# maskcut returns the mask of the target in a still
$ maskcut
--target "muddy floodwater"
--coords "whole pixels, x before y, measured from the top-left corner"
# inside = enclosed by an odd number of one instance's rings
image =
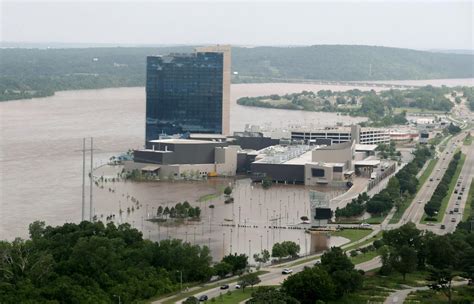
[[[145,88],[116,88],[112,89],[58,92],[55,96],[30,100],[0,102],[0,239],[12,239],[16,237],[27,237],[29,223],[40,219],[51,225],[57,225],[67,222],[77,222],[81,219],[82,138],[93,136],[95,146],[94,167],[106,163],[109,157],[130,149],[142,147],[144,143],[145,123]],[[162,183],[116,184],[116,192],[94,187],[93,203],[97,214],[116,214],[115,222],[128,221],[152,239],[161,239],[170,235],[206,244],[210,241],[216,257],[230,251],[230,240],[232,235],[232,251],[248,252],[249,245],[254,252],[274,242],[287,239],[300,243],[304,253],[306,236],[299,230],[267,230],[267,208],[269,218],[278,219],[282,224],[291,225],[307,210],[307,188],[298,186],[278,186],[264,192],[257,187],[252,187],[247,179],[236,181],[235,203],[230,205],[214,202],[216,207],[212,210],[202,201],[202,221],[174,227],[161,227],[146,220],[148,203],[148,214],[153,213],[159,204],[187,200],[192,204],[203,195],[214,193],[219,182]],[[338,123],[355,123],[365,120],[336,114],[247,107],[237,105],[236,100],[241,97],[298,92],[305,90],[317,91],[322,89],[347,90],[358,87],[303,84],[240,84],[231,86],[231,130],[242,130],[246,124],[266,124],[274,128],[283,128],[292,124],[323,126]],[[126,205],[127,201],[119,196],[126,193],[136,196],[143,205],[138,211],[118,217],[119,203]],[[231,219],[235,222],[239,206],[240,210],[240,224],[245,225],[245,221],[257,228],[232,229],[221,225]],[[211,217],[210,233],[205,233]],[[371,87],[360,87],[367,91]],[[85,188],[88,197],[89,186]],[[280,213],[280,199],[283,208]]]
[[[345,192],[342,188],[308,187],[300,185],[275,185],[269,189],[263,189],[260,185],[251,183],[250,179],[243,177],[235,178],[213,178],[206,181],[181,181],[137,182],[126,181],[114,182],[100,182],[94,189],[96,199],[101,204],[96,204],[95,213],[100,220],[111,218],[117,223],[128,222],[134,227],[143,231],[145,237],[155,240],[178,238],[192,243],[208,245],[215,259],[220,259],[223,255],[235,252],[250,254],[259,253],[263,249],[271,250],[274,243],[289,240],[299,243],[303,254],[315,251],[315,247],[324,248],[330,245],[339,245],[347,241],[345,238],[331,237],[324,233],[316,239],[304,231],[300,218],[304,216],[310,216],[309,207],[309,190],[325,191],[330,198]],[[188,201],[192,207],[198,206],[202,211],[200,221],[186,220],[177,222],[172,219],[162,222],[149,221],[157,217],[158,206],[172,208],[179,202]],[[235,202],[226,204],[222,189],[226,186],[231,186],[233,190],[231,196]],[[104,177],[100,168],[95,173]]]

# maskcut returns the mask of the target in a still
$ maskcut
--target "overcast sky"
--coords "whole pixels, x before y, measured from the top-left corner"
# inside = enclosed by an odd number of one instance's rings
[[[207,2],[193,1],[155,2],[123,1],[10,1],[0,0],[1,4],[1,41],[30,42],[103,43],[124,44],[193,44],[228,43],[238,45],[303,45],[326,44],[354,44],[388,46],[421,49],[473,49],[473,1],[390,1],[345,1],[281,2],[269,1],[249,2],[211,1]]]

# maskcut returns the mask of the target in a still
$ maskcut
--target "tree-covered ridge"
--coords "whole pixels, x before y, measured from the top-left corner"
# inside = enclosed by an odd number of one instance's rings
[[[474,73],[472,67],[474,59],[474,55],[452,56],[455,54],[446,54],[405,49],[373,46],[339,45],[316,45],[304,47],[267,47],[245,48],[233,48],[233,65],[241,76],[310,79],[339,80],[379,80],[412,79],[461,78],[473,77]]]
[[[393,80],[416,79],[455,78],[474,77],[473,67],[474,55],[437,53],[384,47],[337,45],[322,45],[303,47],[262,47],[250,48],[232,47],[232,71],[237,72],[233,77],[233,82],[269,82],[304,79],[337,80]],[[60,90],[93,89],[111,87],[145,86],[146,56],[179,52],[191,52],[194,47],[183,46],[181,47],[138,47],[55,49],[24,49],[10,48],[0,49],[0,101],[5,100],[49,96]]]
[[[66,224],[56,227],[45,227],[44,222],[36,222],[30,225],[30,240],[17,239],[12,242],[0,241],[0,303],[116,303],[119,295],[123,304],[178,290],[181,273],[184,282],[208,281],[212,275],[211,260],[208,248],[184,243],[180,240],[165,240],[158,243],[142,239],[142,233],[126,224],[120,225],[84,222],[80,224]]]
[[[426,86],[424,87],[407,90],[389,90],[378,93],[374,91],[361,91],[357,89],[350,90],[343,92],[333,92],[330,90],[321,90],[317,92],[305,91],[298,93],[287,94],[280,96],[275,94],[267,96],[251,97],[244,97],[237,100],[237,104],[248,106],[310,111],[337,112],[354,116],[365,116],[370,118],[373,126],[388,126],[394,124],[407,124],[404,109],[409,108],[433,111],[449,112],[455,104],[445,96],[461,88],[455,88]],[[403,111],[397,113],[398,108]]]

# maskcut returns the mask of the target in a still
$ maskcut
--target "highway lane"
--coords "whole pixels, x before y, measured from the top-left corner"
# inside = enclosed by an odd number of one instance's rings
[[[474,178],[474,145],[471,144],[470,146],[463,146],[463,151],[466,155],[465,162],[455,188],[458,193],[453,192],[448,203],[448,206],[442,222],[445,226],[445,229],[439,233],[451,233],[455,231],[457,225],[462,219],[472,179]],[[459,209],[459,211],[454,213],[449,215],[450,211],[454,211],[454,207]],[[461,189],[464,188],[464,191]]]
[[[439,182],[443,176],[449,163],[451,160],[456,146],[457,140],[461,138],[461,135],[457,135],[449,140],[446,149],[441,153],[439,153],[439,158],[437,163],[427,181],[423,184],[413,200],[411,205],[407,209],[404,214],[399,224],[400,225],[410,222],[419,223],[424,215],[424,206],[431,197]]]

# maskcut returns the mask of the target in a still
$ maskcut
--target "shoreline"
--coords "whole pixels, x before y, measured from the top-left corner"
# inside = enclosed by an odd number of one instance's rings
[[[411,87],[431,85],[436,86],[442,86],[444,85],[449,87],[464,86],[474,86],[474,78],[435,78],[437,79],[403,80],[352,80],[348,81],[344,80],[339,81],[304,79],[294,79],[294,81],[284,81],[284,79],[275,79],[275,81],[249,82],[245,82],[231,83],[231,86],[248,85],[277,84],[287,84],[310,85],[333,86],[341,86],[367,88],[376,87],[379,89],[393,89],[389,86],[404,86]],[[131,89],[146,88],[143,86],[119,86],[117,87],[107,87],[92,89],[87,88],[81,89],[60,90],[56,91],[51,95],[38,97],[16,99],[12,99],[0,101],[0,103],[7,102],[21,101],[41,99],[53,97],[58,93],[69,92],[96,91],[102,90],[119,89]]]

